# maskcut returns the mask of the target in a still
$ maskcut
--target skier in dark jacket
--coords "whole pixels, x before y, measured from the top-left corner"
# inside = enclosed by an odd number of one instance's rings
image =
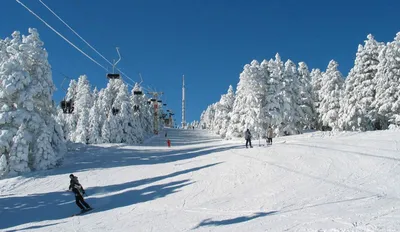
[[[247,149],[248,147],[248,143],[252,149],[251,138],[252,136],[248,128],[245,133],[246,147]]]
[[[79,182],[77,177],[72,174],[70,174],[70,183],[69,190],[73,192],[75,194],[75,198],[77,206],[83,211],[93,209],[88,205],[90,204],[86,203],[83,197],[83,196],[85,193],[85,191],[82,186]]]

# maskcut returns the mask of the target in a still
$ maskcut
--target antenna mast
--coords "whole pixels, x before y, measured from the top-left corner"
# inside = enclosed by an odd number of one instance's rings
[[[182,94],[182,128],[185,128],[186,126],[185,110],[185,87],[184,76],[183,74],[183,79]]]

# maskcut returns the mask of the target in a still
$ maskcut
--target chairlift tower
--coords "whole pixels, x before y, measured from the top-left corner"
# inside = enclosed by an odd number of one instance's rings
[[[159,107],[160,103],[162,106],[162,101],[157,98],[163,94],[163,92],[149,92],[147,93],[153,96],[150,100],[153,105],[154,109],[153,118],[153,126],[154,134],[158,134],[159,126]]]
[[[182,128],[185,128],[186,126],[185,110],[185,87],[184,76],[183,74],[183,78],[182,93]]]

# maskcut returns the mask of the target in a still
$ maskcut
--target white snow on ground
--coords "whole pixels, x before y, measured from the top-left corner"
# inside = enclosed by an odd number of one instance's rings
[[[164,133],[146,142],[144,146],[128,146],[121,144],[90,146],[78,146],[68,154],[63,166],[54,170],[37,172],[19,177],[0,180],[0,231],[7,231],[133,231],[137,232],[220,231],[377,231],[400,231],[400,131],[383,131],[359,133],[340,133],[333,136],[318,132],[274,139],[273,147],[258,146],[259,140],[253,141],[254,148],[245,149],[243,140],[224,141],[204,130],[190,130],[168,129],[168,136],[172,142],[172,148],[167,148]],[[70,172],[78,176],[88,195],[86,201],[96,209],[81,216],[69,217],[80,210],[75,204],[73,194],[67,191]]]

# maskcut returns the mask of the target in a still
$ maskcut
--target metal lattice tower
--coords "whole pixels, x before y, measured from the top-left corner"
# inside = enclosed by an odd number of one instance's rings
[[[186,126],[185,110],[185,87],[184,76],[183,74],[183,79],[182,94],[182,128],[185,128]]]

